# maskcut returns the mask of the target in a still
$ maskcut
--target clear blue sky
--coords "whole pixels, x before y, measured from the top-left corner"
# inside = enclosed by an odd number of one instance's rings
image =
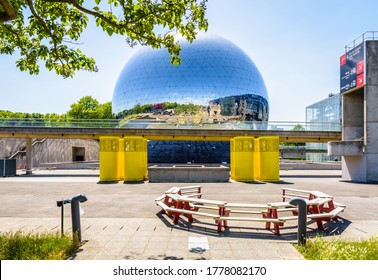
[[[250,56],[260,70],[267,86],[270,102],[270,120],[281,121],[305,121],[305,106],[326,98],[330,93],[339,92],[339,57],[344,51],[345,46],[364,32],[378,30],[377,14],[378,8],[378,1],[374,0],[258,0],[209,0],[207,15],[209,22],[209,32],[217,34],[234,42]],[[130,48],[122,37],[109,37],[94,27],[93,22],[81,39],[81,49],[96,59],[100,71],[96,73],[79,72],[73,79],[65,79],[43,69],[38,76],[31,76],[25,72],[20,72],[15,66],[16,56],[0,56],[0,109],[23,112],[63,113],[69,110],[71,104],[78,101],[83,96],[90,95],[102,102],[111,101],[116,80],[125,63],[138,49]]]

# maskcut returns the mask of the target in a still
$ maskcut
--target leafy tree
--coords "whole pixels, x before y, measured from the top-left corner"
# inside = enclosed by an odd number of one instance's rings
[[[176,108],[178,106],[177,102],[163,102],[163,110],[172,109]]]
[[[174,109],[174,113],[178,115],[196,115],[200,110],[200,106],[196,105],[189,103],[191,104],[178,104]]]
[[[305,127],[304,128],[301,124],[297,124],[290,130],[295,131],[305,131],[306,130]]]
[[[46,118],[44,117],[46,116],[40,113],[27,113],[17,112],[13,112],[6,110],[0,110],[0,119],[19,118],[38,119]]]
[[[99,114],[101,119],[112,119],[114,116],[112,112],[112,104],[111,102],[107,102],[103,104],[100,104],[98,110],[99,110]]]
[[[0,119],[8,119],[13,118],[26,119],[49,119],[63,121],[68,118],[75,119],[113,119],[112,106],[111,102],[107,102],[101,105],[97,100],[90,96],[85,96],[75,103],[69,106],[72,108],[64,114],[50,113],[43,114],[39,113],[33,113],[13,112],[6,110],[0,110]]]
[[[199,30],[207,30],[208,23],[205,17],[206,5],[207,0],[96,0],[92,1],[76,0],[0,0],[0,54],[19,54],[20,58],[16,63],[18,68],[31,74],[38,74],[40,69],[39,63],[43,61],[46,68],[64,77],[72,77],[77,70],[97,71],[95,60],[87,56],[77,47],[77,43],[82,33],[87,26],[90,17],[94,18],[97,26],[109,35],[118,34],[125,37],[127,43],[131,46],[137,44],[148,45],[154,48],[167,48],[171,56],[171,62],[176,65],[180,63],[180,56],[181,49],[174,37],[175,34],[180,34],[190,42],[194,40]]]
[[[305,146],[306,144],[307,143],[303,143],[297,142],[299,143],[295,143],[283,142],[285,143],[281,143],[285,146]],[[301,124],[297,124],[290,130],[293,131],[304,131],[306,130],[305,127],[304,128]]]
[[[112,118],[111,107],[111,101],[104,104],[100,104],[99,101],[90,96],[86,96],[82,98],[77,102],[71,105],[71,109],[67,112],[68,118],[79,119],[108,119]]]

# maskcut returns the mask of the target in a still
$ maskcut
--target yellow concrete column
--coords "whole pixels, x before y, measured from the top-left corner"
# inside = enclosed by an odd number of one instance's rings
[[[124,180],[124,140],[123,138],[119,138],[119,144],[118,161],[118,172],[119,180],[122,181]]]
[[[259,137],[259,157],[260,173],[259,180],[264,181],[269,181],[274,182],[280,180],[279,172],[280,168],[279,161],[279,137],[273,136],[269,137],[267,136],[265,137]]]
[[[246,181],[244,182],[254,181],[254,175],[255,169],[254,164],[254,137],[244,136],[234,138],[233,150],[234,151],[230,152],[235,154],[231,156],[232,163],[231,164],[234,171],[234,180],[237,181]]]
[[[254,157],[254,176],[255,180],[260,180],[260,168],[261,170],[260,161],[260,151],[259,146],[260,148],[259,142],[259,138],[255,138],[254,141],[255,146],[254,147],[254,152],[255,150]]]
[[[119,155],[120,142],[118,137],[104,136],[100,138],[100,181],[119,181],[120,179],[118,165],[120,160]]]
[[[230,178],[234,180],[235,180],[235,151],[234,144],[235,146],[235,141],[234,139],[230,139]]]
[[[137,136],[125,136],[124,139],[124,181],[143,181],[147,179],[147,141],[143,137]]]

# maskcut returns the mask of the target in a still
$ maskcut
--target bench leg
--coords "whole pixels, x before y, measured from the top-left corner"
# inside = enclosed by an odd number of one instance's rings
[[[218,233],[222,232],[222,221],[217,221],[217,232],[220,232]]]
[[[227,211],[225,207],[220,206],[219,208],[219,212],[218,213],[220,217],[224,216],[225,217],[229,217],[230,213],[231,212]],[[227,220],[223,220],[222,222],[221,220],[221,226],[223,222],[224,229],[225,228],[227,228],[228,224],[227,225]]]
[[[272,218],[272,209],[268,209],[267,213],[265,215],[264,213],[262,214],[263,218]],[[265,228],[266,230],[270,230],[270,224],[271,224],[270,222],[266,222]]]
[[[324,229],[323,222],[322,224],[322,219],[316,219],[317,226],[319,230],[323,231]]]
[[[180,214],[178,213],[173,213],[173,223],[176,224],[178,223]]]
[[[324,209],[323,210],[323,206],[315,205],[314,204],[311,208],[311,211],[316,214],[318,214],[322,213]],[[323,223],[322,224],[322,220],[320,217],[319,219],[315,219],[317,224],[318,229],[322,231],[324,230]]]
[[[279,226],[281,224],[277,223],[274,223],[274,231],[276,235],[280,235],[280,231]]]
[[[187,210],[191,210],[192,212],[191,206],[190,208],[189,202],[184,202],[181,207],[182,207]],[[188,218],[188,222],[193,222],[193,218],[192,214],[186,214],[187,218]]]

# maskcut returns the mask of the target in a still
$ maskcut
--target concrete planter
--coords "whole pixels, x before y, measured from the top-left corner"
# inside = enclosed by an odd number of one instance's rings
[[[148,168],[148,177],[150,182],[188,182],[192,183],[209,182],[229,182],[230,171],[229,167],[223,165],[215,164],[197,165],[199,164],[193,165],[177,164],[179,165],[153,165]]]

